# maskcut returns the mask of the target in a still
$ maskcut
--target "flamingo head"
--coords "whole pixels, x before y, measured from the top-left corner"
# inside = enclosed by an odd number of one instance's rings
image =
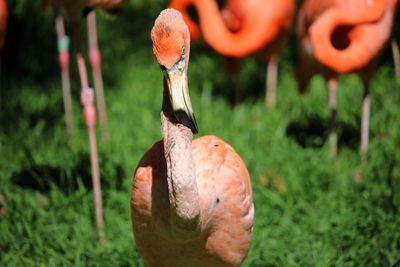
[[[191,129],[193,133],[197,133],[198,129],[192,108],[188,87],[187,72],[189,58],[190,42],[190,36],[188,28],[183,19],[182,15],[175,9],[170,8],[162,11],[156,20],[153,28],[151,32],[151,37],[153,44],[153,52],[160,66],[164,76],[164,83],[167,89],[171,106],[173,110],[176,120]]]
[[[162,11],[156,20],[153,28],[151,32],[151,37],[153,44],[153,51],[158,62],[162,68],[169,69],[178,63],[184,61],[183,63],[187,64],[189,55],[190,41],[190,36],[188,28],[184,21],[180,12],[171,8],[169,8]]]

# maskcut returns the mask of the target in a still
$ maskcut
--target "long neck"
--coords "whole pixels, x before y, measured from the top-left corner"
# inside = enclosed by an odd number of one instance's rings
[[[194,160],[192,153],[192,140],[193,134],[189,128],[177,122],[173,114],[167,90],[168,88],[164,79],[164,88],[163,103],[161,115],[162,131],[165,157],[167,165],[167,179],[169,195],[169,199],[171,208],[171,231],[173,235],[189,238],[196,234],[200,212],[199,198],[197,184]]]
[[[283,28],[291,24],[291,13],[293,13],[294,7],[281,5],[278,1],[276,5],[271,5],[268,10],[264,10],[269,14],[258,17],[259,12],[254,11],[258,7],[254,5],[247,8],[245,18],[241,24],[240,30],[234,32],[230,31],[223,19],[216,0],[191,0],[198,12],[201,28],[205,41],[215,50],[222,55],[236,57],[243,57],[258,51],[275,39]],[[282,17],[287,19],[281,19],[279,14],[283,9],[289,11]],[[265,5],[258,8],[265,9]],[[252,15],[253,11],[256,15]],[[275,11],[280,9],[280,12]]]
[[[189,7],[192,5],[192,0],[171,0],[169,3],[169,7],[180,11],[183,17],[185,22],[187,25],[189,29],[190,35],[192,41],[199,40],[201,37],[201,33],[199,28],[195,21],[193,21],[188,12]]]
[[[345,73],[359,69],[368,64],[377,54],[383,46],[389,35],[392,14],[385,12],[389,5],[387,0],[377,0],[373,5],[361,7],[357,10],[333,9],[329,10],[319,17],[309,29],[310,39],[315,57],[322,63],[339,73]],[[354,31],[346,37],[344,36],[332,37],[334,30],[339,27],[343,26],[358,27],[357,24],[372,23],[378,26],[380,24],[386,24],[381,27],[372,28],[369,30],[362,30]],[[332,38],[338,38],[338,40],[345,38],[349,38],[349,45],[344,49],[336,49],[332,43]],[[373,41],[371,41],[371,36],[374,36]],[[376,30],[375,34],[370,30]]]

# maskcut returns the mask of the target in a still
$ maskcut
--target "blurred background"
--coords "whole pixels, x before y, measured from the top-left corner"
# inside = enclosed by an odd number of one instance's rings
[[[189,84],[193,106],[201,135],[211,134],[219,136],[235,148],[248,167],[252,180],[256,213],[252,245],[244,266],[398,266],[400,259],[400,109],[400,83],[395,77],[390,47],[384,50],[371,85],[372,100],[369,149],[366,164],[362,164],[359,154],[359,126],[363,84],[355,74],[339,77],[337,120],[338,124],[338,155],[335,161],[329,157],[327,91],[324,80],[319,75],[313,79],[308,93],[301,96],[297,93],[294,71],[296,66],[296,39],[293,31],[280,57],[276,108],[266,111],[264,103],[266,61],[253,56],[244,60],[242,70],[233,76],[225,70],[226,60],[202,42],[192,42],[189,70]],[[142,155],[157,140],[161,138],[159,117],[162,97],[162,74],[152,52],[150,31],[159,12],[168,5],[168,1],[131,0],[116,16],[97,11],[99,44],[102,54],[102,67],[108,115],[110,141],[102,142],[99,129],[97,139],[103,196],[106,244],[99,246],[94,216],[88,138],[80,101],[80,83],[74,55],[71,50],[71,74],[75,135],[70,140],[66,134],[53,9],[41,14],[39,1],[25,0],[8,0],[9,15],[6,41],[2,52],[0,106],[0,266],[144,266],[135,248],[130,219],[130,195],[133,173]],[[240,89],[240,99],[235,96],[235,87]],[[86,53],[86,36],[83,41]]]

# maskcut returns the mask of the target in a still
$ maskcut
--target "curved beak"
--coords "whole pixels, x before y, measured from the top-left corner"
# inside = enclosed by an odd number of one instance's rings
[[[167,84],[170,102],[176,119],[179,122],[190,128],[193,134],[198,133],[198,129],[195,117],[193,111],[188,88],[187,74],[184,60],[181,60],[176,64],[169,69],[163,70],[164,76]]]

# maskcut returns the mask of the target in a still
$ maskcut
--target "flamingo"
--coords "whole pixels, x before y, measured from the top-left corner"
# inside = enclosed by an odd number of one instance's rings
[[[200,32],[196,24],[187,13],[187,9],[191,5],[195,7],[198,13],[201,32],[204,38],[205,42],[220,54],[227,57],[242,58],[257,54],[268,61],[266,80],[266,87],[265,102],[267,107],[273,107],[275,103],[278,58],[291,27],[296,3],[292,0],[259,1],[251,0],[228,0],[222,11],[219,10],[216,0],[171,0],[170,7],[175,8],[182,12],[186,23],[188,24],[193,37],[199,38]]]
[[[299,12],[298,23],[298,36],[300,41],[299,50],[299,58],[297,76],[298,86],[301,93],[305,91],[312,76],[316,74],[322,74],[327,81],[329,92],[330,128],[331,157],[335,157],[337,153],[337,138],[335,118],[336,114],[336,101],[337,75],[355,72],[359,74],[364,87],[360,139],[360,152],[363,159],[368,149],[369,133],[370,98],[370,81],[377,64],[378,57],[389,39],[394,15],[394,11],[397,0],[377,0],[373,1],[359,0],[350,1],[342,0],[305,0]]]
[[[42,0],[42,10],[44,11],[50,3],[55,6],[58,14],[56,18],[56,27],[59,44],[59,59],[62,72],[64,94],[68,99],[65,103],[67,114],[67,123],[70,133],[72,133],[72,110],[70,104],[69,74],[68,71],[69,66],[68,41],[65,31],[63,19],[59,12],[59,8],[64,8],[67,12],[71,19],[73,31],[72,38],[73,45],[76,51],[76,56],[81,84],[81,102],[83,106],[84,116],[88,131],[90,150],[91,167],[97,227],[100,243],[105,243],[105,241],[100,176],[98,162],[95,130],[96,112],[94,105],[94,95],[93,91],[89,86],[85,61],[82,55],[79,32],[79,23],[80,11],[86,7],[93,8],[98,7],[107,10],[113,10],[121,7],[128,0],[85,0],[81,1],[67,0]],[[99,109],[100,121],[103,127],[103,134],[106,133],[106,123],[104,97],[100,67],[101,58],[97,44],[97,36],[95,24],[95,13],[91,11],[88,15],[88,21],[90,60],[95,78],[96,92]]]
[[[249,249],[253,224],[254,210],[250,178],[246,166],[232,147],[216,136],[203,136],[192,141],[193,134],[197,133],[198,129],[190,101],[187,78],[190,44],[189,32],[181,14],[176,10],[170,8],[162,11],[156,20],[151,33],[154,54],[163,72],[163,101],[161,115],[161,128],[163,139],[157,142],[147,151],[138,164],[134,175],[131,199],[131,212],[133,228],[137,249],[149,266],[240,266]]]

